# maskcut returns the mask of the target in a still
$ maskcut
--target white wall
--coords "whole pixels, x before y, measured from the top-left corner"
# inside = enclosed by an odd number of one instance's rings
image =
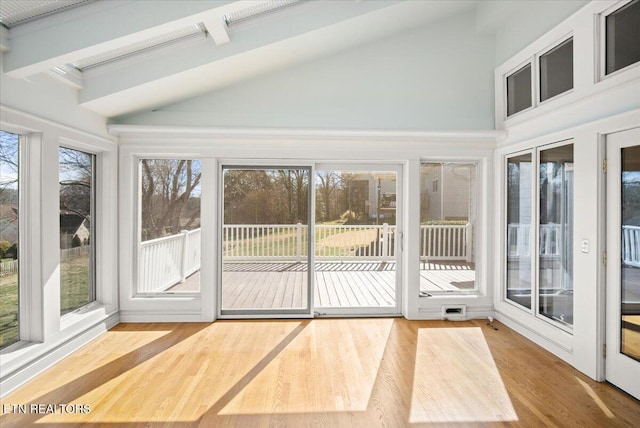
[[[568,16],[575,12],[589,2],[589,0],[522,1],[507,0],[486,2],[488,7],[485,13],[498,14],[503,10],[508,10],[506,19],[501,22],[496,32],[495,64],[499,65],[561,22]]]
[[[476,130],[493,128],[493,88],[494,44],[493,35],[478,35],[475,30],[475,13],[469,13],[442,20],[427,27],[409,31],[388,39],[347,51],[337,55],[271,74],[152,111],[114,119],[114,123],[139,124],[204,125],[209,126],[350,129]]]

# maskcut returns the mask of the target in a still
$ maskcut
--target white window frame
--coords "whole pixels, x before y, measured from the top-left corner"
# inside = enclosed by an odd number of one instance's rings
[[[525,313],[572,335],[575,326],[561,323],[541,314],[539,308],[539,245],[540,181],[539,177],[540,165],[540,151],[547,150],[573,144],[575,157],[575,138],[568,138],[545,144],[541,144],[522,150],[507,153],[501,156],[504,173],[500,182],[502,198],[502,216],[500,238],[503,242],[500,247],[502,266],[500,274],[500,300]],[[507,163],[509,158],[525,154],[532,154],[532,193],[530,250],[531,262],[531,308],[527,308],[507,298],[507,256],[508,248],[506,244],[507,208]],[[575,267],[575,259],[572,263]]]
[[[613,79],[622,74],[634,70],[640,71],[640,61],[610,73],[606,75],[606,18],[624,7],[634,0],[620,0],[620,1],[608,7],[600,12],[596,18],[596,26],[595,30],[596,40],[594,45],[595,51],[595,55],[596,83],[604,81],[609,79]]]
[[[536,87],[535,83],[537,74],[534,62],[534,57],[531,57],[511,69],[503,75],[502,80],[503,95],[504,115],[504,120],[512,119],[532,110],[537,106],[535,93]],[[508,115],[508,86],[507,79],[527,66],[529,64],[531,72],[530,74],[531,84],[531,106],[510,115]]]
[[[3,384],[10,390],[20,383],[22,376],[42,361],[54,361],[61,352],[69,352],[81,343],[72,339],[79,337],[92,337],[117,322],[118,300],[116,253],[112,250],[117,247],[117,213],[115,180],[117,168],[117,147],[114,141],[68,127],[1,105],[0,129],[20,135],[20,256],[22,260],[20,272],[20,341],[0,350],[0,363],[3,377],[11,374]],[[60,145],[96,154],[96,211],[101,213],[96,223],[96,301],[64,316],[60,315],[59,242],[59,176],[58,153]]]
[[[486,296],[488,292],[484,278],[484,264],[479,261],[480,257],[480,253],[479,249],[484,248],[479,245],[480,234],[481,214],[481,200],[484,198],[476,197],[473,209],[475,216],[475,223],[472,228],[472,248],[476,247],[476,253],[473,262],[475,265],[474,289],[470,290],[460,290],[451,292],[443,291],[430,291],[428,296],[419,296],[420,299],[431,299],[435,297],[460,296]],[[467,160],[459,159],[454,160],[446,158],[431,158],[429,159],[421,159],[420,164],[420,169],[427,164],[470,164],[475,166],[475,185],[474,191],[476,195],[482,195],[484,188],[482,180],[482,159],[475,158]],[[445,197],[443,184],[439,179],[435,179],[431,182],[437,184],[441,197]],[[420,236],[420,230],[418,230],[418,236]]]
[[[565,91],[555,95],[543,101],[541,99],[541,91],[542,87],[540,79],[541,74],[540,71],[540,63],[541,57],[550,52],[564,43],[570,40],[572,41],[572,46],[575,51],[573,32],[569,32],[569,33],[560,38],[543,50],[535,54],[533,61],[536,63],[537,77],[534,83],[536,84],[537,88],[535,92],[536,107],[546,104],[563,96],[567,96],[573,92],[575,87],[575,54],[572,66],[573,83],[571,88]]]
[[[98,265],[104,256],[104,249],[100,247],[101,235],[98,230],[100,227],[100,216],[98,213],[104,209],[104,204],[102,200],[100,173],[101,151],[96,149],[94,145],[87,144],[71,140],[62,137],[58,149],[58,154],[60,148],[64,148],[78,151],[93,156],[92,188],[92,199],[91,203],[94,216],[92,220],[91,240],[93,241],[91,250],[93,251],[93,265],[91,283],[94,300],[61,316],[61,328],[68,324],[68,320],[75,318],[102,305],[98,296],[105,294],[105,290],[101,290],[104,282],[99,280],[98,269]],[[59,199],[59,183],[57,195]],[[59,163],[58,165],[58,174],[59,172]]]
[[[136,171],[135,176],[135,185],[134,196],[135,200],[134,205],[134,217],[135,221],[134,228],[134,248],[133,253],[135,257],[133,269],[132,296],[136,298],[145,298],[200,297],[202,288],[197,291],[145,292],[138,291],[140,268],[140,252],[142,225],[142,208],[141,200],[142,178],[141,160],[195,160],[200,161],[201,169],[201,174],[205,164],[204,156],[194,156],[190,154],[182,155],[150,154],[151,155],[136,154],[133,158]],[[201,219],[202,217],[202,206],[203,202],[201,197]],[[201,190],[203,185],[204,176],[201,180]],[[201,265],[202,263],[202,243],[201,245]]]
[[[537,259],[536,255],[537,247],[538,231],[535,226],[536,218],[534,208],[537,193],[536,188],[537,179],[535,175],[537,162],[537,152],[536,147],[506,154],[502,156],[502,160],[504,171],[504,179],[499,182],[504,190],[504,197],[502,203],[502,207],[503,219],[501,239],[503,239],[501,257],[504,263],[502,271],[502,278],[498,278],[501,284],[501,291],[500,295],[502,300],[518,309],[528,313],[533,316],[535,315],[535,303],[534,292],[537,286]],[[508,183],[508,159],[527,154],[531,154],[531,174],[530,195],[532,203],[530,229],[531,227],[530,244],[531,288],[531,308],[527,308],[508,298],[507,291],[508,262],[507,261],[509,248],[506,244],[508,221],[507,223],[508,197],[507,189]]]

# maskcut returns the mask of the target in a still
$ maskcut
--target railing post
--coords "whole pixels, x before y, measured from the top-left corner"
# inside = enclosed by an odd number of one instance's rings
[[[182,235],[182,260],[180,273],[181,277],[180,283],[184,283],[186,279],[187,263],[187,252],[188,236],[189,230],[183,230],[180,232]]]
[[[473,261],[472,254],[472,225],[471,223],[467,223],[465,227],[465,245],[466,259],[467,263],[469,263]]]
[[[296,227],[296,237],[297,235],[296,244],[297,242],[296,249],[296,258],[298,262],[302,262],[302,224],[297,222]]]
[[[383,261],[387,261],[388,249],[388,243],[389,226],[387,222],[383,223],[382,237],[379,242],[378,245],[382,247],[381,250],[381,256]]]

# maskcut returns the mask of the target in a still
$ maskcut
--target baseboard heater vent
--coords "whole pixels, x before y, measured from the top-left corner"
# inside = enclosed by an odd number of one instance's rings
[[[461,320],[466,319],[466,305],[442,305],[442,318],[452,320]]]

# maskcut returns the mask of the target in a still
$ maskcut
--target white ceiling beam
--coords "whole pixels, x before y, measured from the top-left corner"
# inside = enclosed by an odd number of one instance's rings
[[[140,86],[152,86],[165,79],[174,83],[175,76],[183,73],[188,76],[192,70],[207,69],[213,71],[209,76],[209,82],[215,82],[220,74],[216,68],[230,61],[236,62],[238,56],[243,56],[247,53],[319,29],[390,6],[402,4],[393,0],[356,3],[339,1],[319,2],[308,2],[288,10],[286,15],[282,13],[283,24],[266,21],[257,22],[253,25],[244,28],[240,31],[232,32],[233,42],[222,46],[215,46],[211,39],[200,40],[172,50],[163,55],[148,56],[144,61],[133,60],[126,63],[126,73],[122,73],[122,66],[118,67],[114,64],[110,70],[98,70],[85,73],[85,88],[80,94],[80,100],[83,104]],[[271,58],[274,65],[284,58]],[[251,69],[258,69],[257,65],[246,64]],[[285,57],[291,56],[292,52],[284,52]],[[240,69],[236,74],[242,74],[246,70]],[[208,82],[200,82],[206,86]]]
[[[74,68],[66,66],[61,66],[48,70],[48,74],[53,77],[72,87],[76,89],[83,89],[83,77],[82,72]]]
[[[346,2],[330,1],[325,2],[308,2],[279,16],[283,24],[273,21],[254,22],[241,29],[231,31],[232,43],[217,47],[211,39],[200,40],[167,53],[150,56],[143,61],[134,61],[118,66],[114,63],[112,69],[85,73],[85,87],[79,94],[80,105],[110,118],[144,109],[157,107],[223,87],[269,72],[328,55],[366,43],[387,38],[394,34],[472,7],[474,2],[406,2],[386,1]]]
[[[123,47],[136,42],[205,21],[209,21],[241,6],[239,2],[218,0],[180,1],[147,0],[143,1],[129,1],[111,0],[107,2],[90,3],[63,14],[56,14],[12,28],[9,32],[11,50],[4,54],[4,71],[11,77],[22,78],[102,52]]]

